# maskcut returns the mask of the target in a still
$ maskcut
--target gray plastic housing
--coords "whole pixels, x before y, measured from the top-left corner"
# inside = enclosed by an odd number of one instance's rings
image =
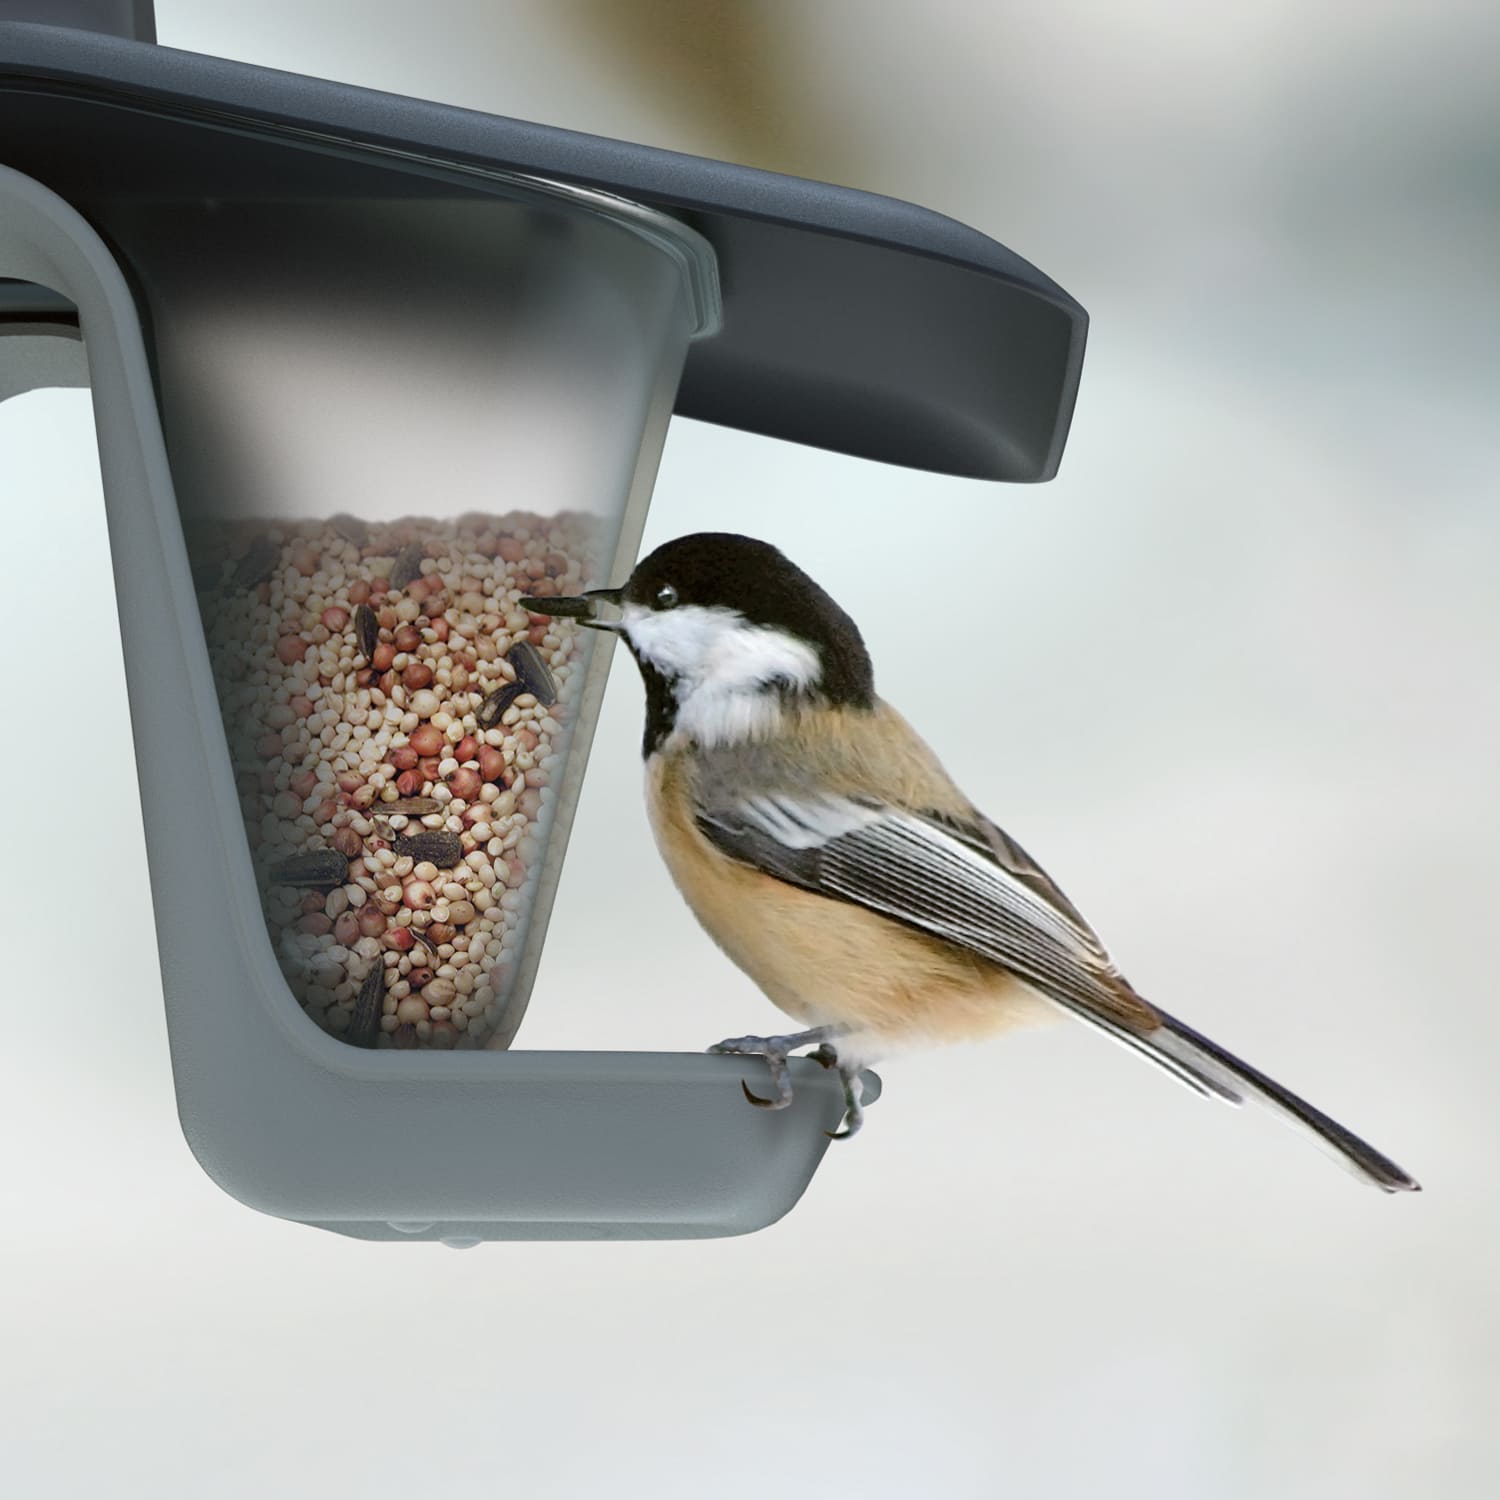
[[[0,276],[50,289],[76,305],[92,391],[127,673],[178,1110],[189,1145],[210,1176],[235,1198],[263,1212],[363,1238],[441,1240],[461,1245],[489,1239],[693,1238],[748,1233],[784,1215],[804,1191],[843,1112],[836,1078],[811,1062],[794,1062],[795,1103],[783,1112],[752,1110],[741,1095],[742,1061],[694,1054],[366,1052],[323,1035],[294,1005],[265,939],[184,543],[145,342],[126,278],[98,235],[62,198],[19,172],[0,167]],[[655,469],[651,419],[664,430],[670,394],[642,424],[639,481]],[[0,337],[0,366],[50,340],[31,325],[20,338]],[[4,387],[14,390],[50,383],[23,374]]]

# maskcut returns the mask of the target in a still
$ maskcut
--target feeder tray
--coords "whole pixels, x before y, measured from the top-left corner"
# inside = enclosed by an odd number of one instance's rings
[[[325,1033],[295,1004],[271,944],[234,772],[240,750],[220,711],[230,692],[204,632],[229,585],[205,582],[193,540],[354,512],[378,527],[420,510],[572,514],[596,582],[619,578],[633,562],[670,412],[911,467],[995,479],[1044,480],[1056,470],[1076,390],[1086,321],[1080,308],[1036,270],[987,238],[936,214],[867,194],[54,26],[0,25],[0,398],[42,386],[91,385],[117,587],[179,1113],[192,1150],[222,1188],[261,1211],[366,1239],[698,1238],[752,1231],[784,1215],[805,1189],[843,1112],[838,1079],[811,1061],[793,1062],[794,1105],[776,1113],[747,1108],[738,1084],[754,1064],[708,1055],[361,1050]],[[570,741],[546,811],[491,1048],[507,1044],[526,1007],[608,664],[608,642],[589,637],[568,661]]]

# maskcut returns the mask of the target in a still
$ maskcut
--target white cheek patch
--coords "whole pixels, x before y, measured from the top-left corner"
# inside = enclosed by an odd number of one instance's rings
[[[816,649],[779,630],[750,624],[738,611],[689,605],[661,612],[636,604],[626,604],[622,612],[622,628],[639,654],[671,683],[678,703],[677,727],[706,746],[736,743],[770,730],[781,716],[777,697],[764,689],[776,681],[804,691],[816,685],[822,672]]]

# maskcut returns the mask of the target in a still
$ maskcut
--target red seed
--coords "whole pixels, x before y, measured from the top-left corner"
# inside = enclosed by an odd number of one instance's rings
[[[300,694],[292,697],[289,701],[289,706],[295,714],[304,719],[309,716],[316,710],[313,701]]]
[[[397,679],[394,669],[390,669],[380,674],[378,681],[378,685],[382,693],[389,696],[395,687]]]
[[[468,671],[461,667],[455,666],[450,673],[450,685],[453,691],[458,692],[464,691],[469,685],[470,679]]]
[[[371,589],[369,583],[364,580],[357,580],[350,585],[347,594],[348,599],[351,604],[367,603],[370,597]]]
[[[416,769],[412,769],[401,772],[396,779],[396,788],[401,797],[410,797],[420,794],[425,782],[422,772]]]
[[[451,943],[456,933],[456,929],[451,924],[441,923],[431,923],[426,930],[426,936],[432,941],[438,944]]]
[[[316,571],[319,559],[319,554],[315,549],[307,546],[301,546],[294,549],[290,555],[290,563],[302,577],[310,577]]]
[[[353,829],[346,826],[338,830],[333,836],[331,840],[332,847],[350,859],[362,850],[362,841],[358,833]]]
[[[445,643],[449,637],[449,623],[444,615],[440,614],[431,618],[429,623],[437,640]]]
[[[520,562],[525,556],[526,551],[525,544],[513,537],[508,536],[500,539],[496,547],[496,554],[506,562],[512,564]]]
[[[383,935],[383,943],[387,948],[400,952],[409,952],[414,944],[414,938],[409,928],[397,926],[388,928]]]
[[[377,576],[370,581],[370,600],[377,600],[385,596],[389,589],[389,582],[387,578]]]
[[[548,597],[555,596],[558,592],[556,583],[551,577],[542,576],[535,578],[529,589],[530,594],[535,597]]]
[[[427,687],[433,680],[433,672],[430,666],[422,662],[414,661],[407,664],[402,673],[402,682],[407,689],[414,691]]]
[[[321,936],[330,933],[332,929],[332,921],[323,911],[319,910],[304,915],[297,924],[300,931],[307,934]]]
[[[331,606],[324,610],[321,616],[322,624],[331,632],[341,631],[347,626],[349,618],[349,612],[341,606]]]
[[[325,899],[323,895],[309,892],[302,897],[300,903],[300,910],[305,914],[323,911]]]
[[[339,804],[332,800],[324,800],[317,805],[313,813],[314,821],[321,825],[329,822],[337,812]]]
[[[409,744],[420,756],[427,757],[434,756],[442,749],[445,742],[443,732],[431,723],[423,723],[410,735]]]
[[[333,929],[334,940],[343,947],[351,947],[359,940],[360,934],[357,915],[354,911],[346,910],[335,919]]]
[[[429,757],[424,757],[419,763],[418,770],[426,781],[435,781],[440,775],[441,760],[439,756],[434,755]]]
[[[399,617],[394,606],[387,605],[378,610],[377,621],[381,628],[394,631],[400,623]]]
[[[425,966],[412,968],[406,977],[412,988],[419,989],[430,981],[434,976],[434,971],[430,968]]]
[[[448,777],[448,785],[455,798],[468,802],[473,800],[478,794],[483,784],[483,779],[479,771],[470,767],[462,767]]]
[[[382,673],[392,668],[397,649],[392,643],[383,641],[377,643],[371,658],[371,665],[374,670]]]
[[[369,687],[374,682],[376,675],[371,667],[357,669],[356,676],[356,682],[359,687]]]
[[[276,646],[276,654],[281,663],[289,665],[302,661],[308,649],[308,642],[298,635],[288,634],[280,637]]]
[[[480,773],[484,781],[489,782],[503,781],[506,771],[506,763],[503,753],[496,747],[487,744],[480,747],[478,755]]]
[[[413,625],[408,623],[400,626],[394,631],[394,642],[396,651],[409,653],[415,651],[421,645],[422,639],[420,631]]]
[[[394,747],[389,753],[387,759],[398,771],[414,770],[418,764],[420,756],[410,744]]]
[[[461,764],[475,759],[478,753],[479,743],[474,735],[465,735],[457,744],[454,749],[454,756]]]
[[[527,639],[533,645],[539,647],[543,645],[548,631],[548,625],[533,625],[527,634]]]
[[[291,777],[289,784],[290,790],[299,798],[305,800],[317,786],[316,774],[311,771],[302,771]]]
[[[387,930],[387,918],[379,909],[367,903],[358,913],[359,930],[362,936],[379,937]]]
[[[348,793],[356,791],[364,784],[363,779],[359,774],[352,772],[346,772],[338,777],[337,783],[341,791]]]
[[[436,892],[432,884],[426,880],[408,879],[403,888],[403,902],[409,908],[415,911],[426,911],[436,902]]]

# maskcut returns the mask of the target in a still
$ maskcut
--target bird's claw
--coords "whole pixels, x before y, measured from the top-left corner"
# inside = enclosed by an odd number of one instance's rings
[[[843,1087],[845,1103],[845,1111],[842,1127],[838,1130],[824,1132],[833,1141],[847,1140],[857,1134],[862,1127],[864,1118],[863,1099],[863,1084],[858,1067],[840,1062],[834,1049],[825,1045],[812,1056],[826,1068],[835,1068],[839,1074]]]
[[[796,1046],[806,1044],[796,1036],[748,1037],[727,1039],[709,1048],[710,1053],[764,1057],[776,1092],[774,1098],[765,1098],[753,1092],[745,1081],[741,1080],[742,1090],[747,1100],[756,1108],[783,1109],[792,1104],[793,1092],[787,1066],[789,1056]]]
[[[847,1140],[858,1132],[863,1123],[862,1086],[858,1067],[843,1062],[827,1039],[828,1028],[817,1028],[810,1031],[787,1036],[728,1038],[706,1049],[712,1054],[764,1057],[776,1092],[774,1097],[768,1098],[755,1094],[742,1078],[741,1085],[746,1100],[754,1107],[765,1109],[782,1109],[792,1104],[793,1092],[787,1062],[795,1048],[817,1043],[808,1058],[824,1067],[838,1071],[843,1087],[845,1108],[841,1129],[824,1132],[831,1140]]]

